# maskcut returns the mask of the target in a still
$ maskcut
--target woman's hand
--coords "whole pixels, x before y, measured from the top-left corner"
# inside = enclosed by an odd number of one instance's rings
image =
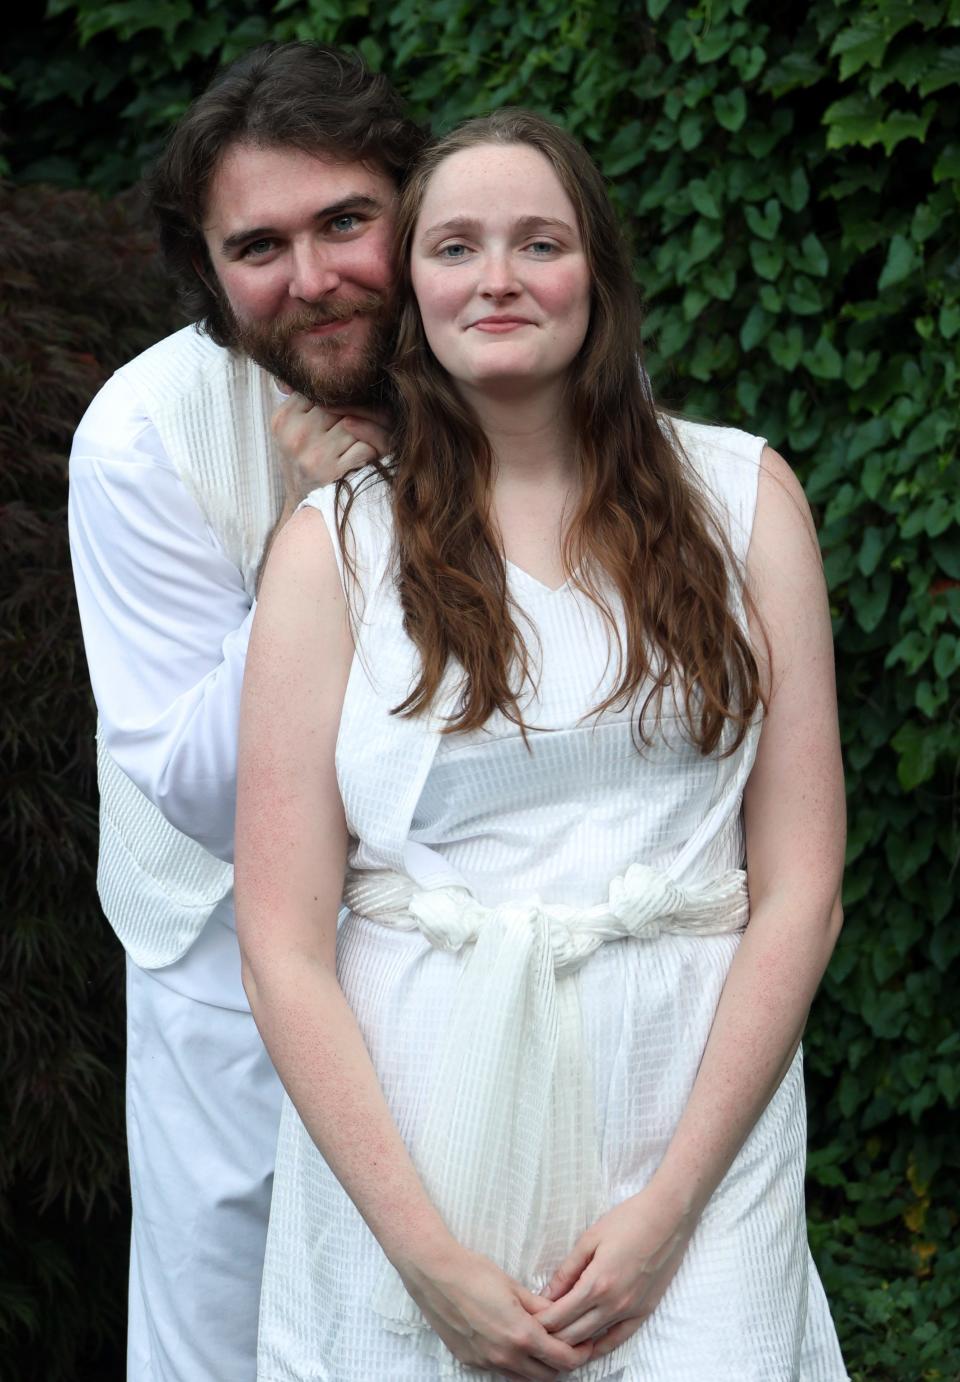
[[[539,1321],[539,1313],[551,1307],[549,1301],[524,1289],[485,1257],[456,1246],[441,1254],[433,1254],[427,1263],[405,1264],[400,1270],[405,1285],[431,1327],[457,1359],[468,1366],[495,1371],[516,1382],[554,1382],[559,1373],[567,1373],[588,1361],[594,1352],[590,1343],[576,1347],[551,1335]]]
[[[540,1313],[538,1322],[558,1339],[574,1345],[594,1339],[593,1358],[605,1355],[629,1338],[654,1311],[675,1274],[694,1229],[696,1216],[680,1211],[672,1200],[652,1184],[610,1211],[582,1234],[574,1248],[555,1273],[545,1292],[555,1304]]]
[[[382,409],[356,409],[345,415],[329,412],[311,403],[301,395],[293,393],[275,412],[271,421],[271,430],[279,448],[285,495],[285,506],[291,512],[312,489],[332,483],[347,473],[382,457],[389,449],[388,417]]]

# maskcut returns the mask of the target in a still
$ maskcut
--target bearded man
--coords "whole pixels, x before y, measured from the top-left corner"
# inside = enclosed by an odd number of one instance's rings
[[[258,48],[226,70],[179,121],[149,185],[163,252],[193,325],[173,334],[119,370],[95,398],[77,430],[71,457],[70,533],[79,605],[99,721],[101,839],[98,881],[104,911],[128,952],[127,1124],[133,1210],[127,1375],[131,1382],[254,1382],[258,1299],[281,1090],[256,1031],[243,990],[231,901],[237,725],[241,684],[257,575],[269,538],[309,490],[384,452],[386,444],[378,402],[391,292],[391,241],[396,190],[423,139],[387,82],[354,57],[309,43]],[[281,458],[270,424],[291,431],[307,415],[315,442],[292,461]]]

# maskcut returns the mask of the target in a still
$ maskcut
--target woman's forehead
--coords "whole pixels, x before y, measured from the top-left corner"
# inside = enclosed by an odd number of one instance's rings
[[[458,150],[448,155],[432,172],[427,182],[418,217],[418,229],[436,218],[460,215],[483,220],[508,217],[512,219],[543,217],[565,221],[576,227],[577,218],[574,207],[549,159],[539,150],[527,144],[485,143]]]

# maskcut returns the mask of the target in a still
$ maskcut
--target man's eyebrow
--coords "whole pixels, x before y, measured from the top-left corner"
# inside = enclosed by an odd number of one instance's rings
[[[313,219],[318,222],[331,219],[350,212],[359,212],[373,216],[381,214],[384,209],[383,202],[364,193],[345,197],[318,210],[314,215]],[[221,253],[227,255],[259,239],[267,239],[276,237],[278,233],[276,228],[266,225],[234,231],[221,241]]]
[[[424,240],[434,240],[450,234],[477,234],[482,228],[482,223],[478,219],[467,217],[456,217],[427,228],[422,234]],[[520,217],[512,223],[512,228],[521,234],[525,234],[537,229],[553,227],[572,235],[574,234],[573,228],[566,222],[558,218],[533,214]]]

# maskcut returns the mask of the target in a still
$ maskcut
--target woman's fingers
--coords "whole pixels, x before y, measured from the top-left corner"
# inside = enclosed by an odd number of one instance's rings
[[[601,1357],[611,1352],[628,1339],[640,1328],[647,1316],[625,1318],[614,1325],[600,1337],[594,1340],[593,1351],[593,1357]]]
[[[547,1286],[544,1293],[550,1300],[557,1301],[573,1288],[592,1258],[595,1246],[592,1240],[582,1237],[554,1273]]]
[[[551,1304],[548,1309],[538,1314],[538,1322],[553,1335],[557,1335],[578,1321],[587,1309],[591,1308],[595,1302],[591,1291],[590,1282],[581,1275],[569,1291]]]

